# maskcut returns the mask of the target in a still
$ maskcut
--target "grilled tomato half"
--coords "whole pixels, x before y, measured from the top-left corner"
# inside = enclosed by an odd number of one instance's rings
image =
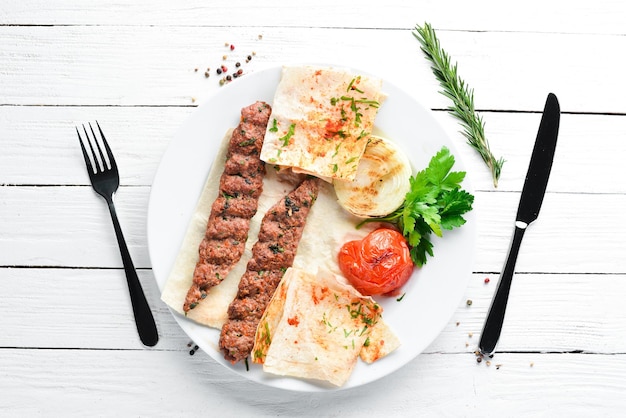
[[[377,295],[384,294],[393,295],[404,285],[411,276],[414,266],[407,243],[401,233],[393,229],[387,228],[380,228],[372,231],[361,240],[350,241],[345,243],[340,249],[338,257],[339,266],[343,274],[362,295]]]

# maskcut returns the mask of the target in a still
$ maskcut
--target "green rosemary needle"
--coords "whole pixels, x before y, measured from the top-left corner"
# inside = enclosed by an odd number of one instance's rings
[[[480,155],[492,173],[494,187],[497,187],[502,168],[505,160],[501,158],[497,160],[492,153],[484,132],[484,123],[480,115],[476,113],[474,105],[473,89],[470,89],[464,81],[457,75],[457,64],[451,65],[450,57],[441,47],[434,30],[430,24],[425,23],[423,27],[416,25],[413,35],[417,38],[421,45],[421,49],[432,64],[432,71],[443,89],[440,93],[449,98],[454,104],[448,107],[449,112],[460,121],[464,129],[463,134],[466,138],[469,145],[473,147]]]

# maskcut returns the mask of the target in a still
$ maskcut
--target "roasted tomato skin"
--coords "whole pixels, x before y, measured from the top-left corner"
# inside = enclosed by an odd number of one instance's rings
[[[410,256],[410,251],[404,237],[397,230],[386,228],[380,228],[371,232],[361,240],[347,242],[341,247],[338,257],[338,264],[343,274],[358,291],[364,295],[392,294],[406,283],[411,276],[414,265]]]

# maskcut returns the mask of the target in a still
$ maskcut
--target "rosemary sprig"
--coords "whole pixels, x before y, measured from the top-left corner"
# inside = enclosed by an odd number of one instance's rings
[[[475,112],[473,92],[457,74],[457,64],[451,65],[450,57],[441,47],[434,30],[430,24],[425,23],[423,27],[416,25],[413,35],[417,38],[421,45],[421,49],[432,64],[432,70],[444,91],[439,92],[448,97],[453,103],[448,109],[450,113],[460,121],[464,129],[463,134],[467,138],[467,143],[478,152],[492,173],[494,187],[497,187],[502,168],[505,160],[501,158],[497,160],[492,153],[484,132],[484,123],[481,117]]]

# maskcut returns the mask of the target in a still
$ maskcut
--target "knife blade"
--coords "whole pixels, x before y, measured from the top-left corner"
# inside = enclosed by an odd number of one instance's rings
[[[515,222],[515,227],[508,254],[498,282],[497,288],[485,321],[478,346],[481,355],[492,356],[500,336],[518,254],[526,228],[537,219],[542,204],[550,174],[557,141],[560,119],[560,108],[557,96],[549,92],[545,105],[521,195]]]

